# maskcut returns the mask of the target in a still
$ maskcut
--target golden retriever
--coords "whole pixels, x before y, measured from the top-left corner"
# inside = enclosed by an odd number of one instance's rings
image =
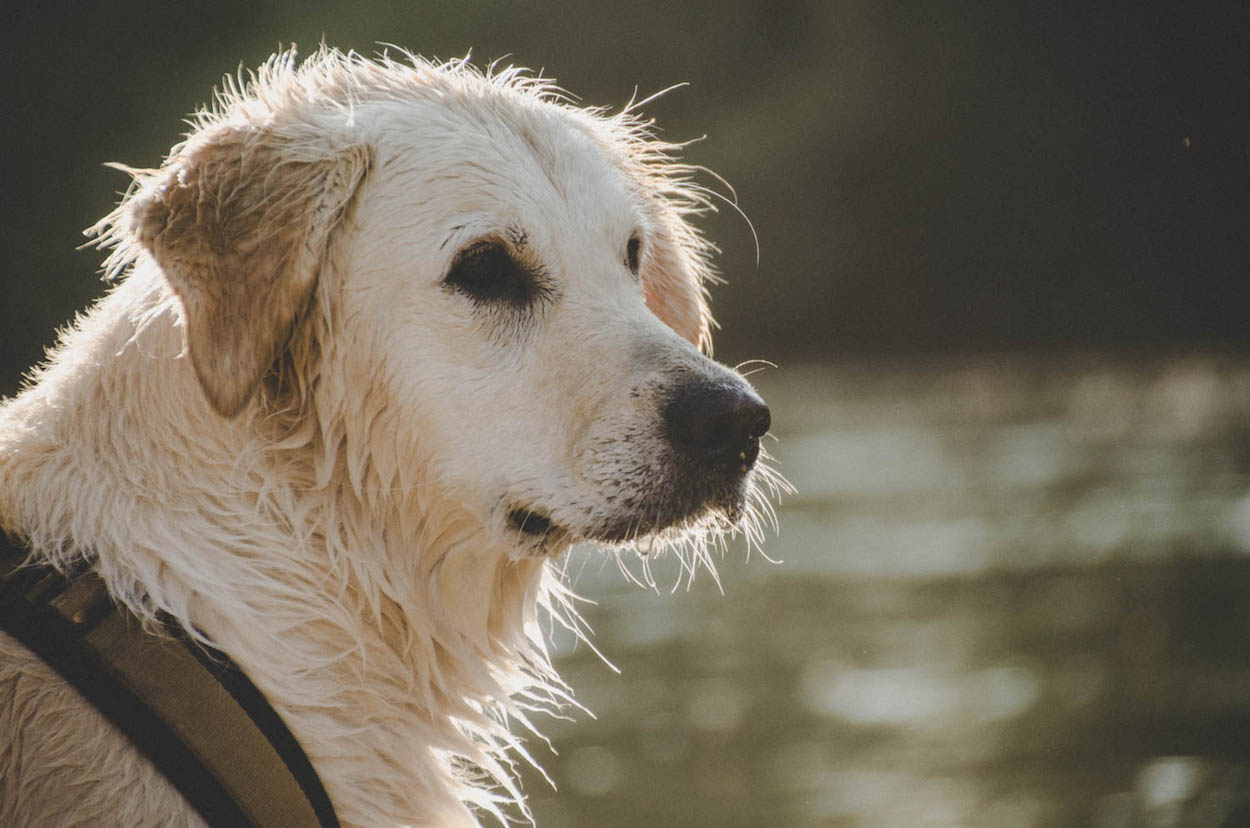
[[[615,115],[574,106],[552,85],[516,70],[480,71],[460,60],[438,66],[415,57],[366,59],[324,48],[299,64],[290,51],[276,56],[245,82],[229,83],[157,170],[139,170],[118,209],[95,226],[114,288],[71,327],[19,395],[0,406],[0,527],[62,570],[86,562],[105,580],[114,599],[148,621],[167,617],[226,652],[265,694],[309,755],[345,826],[474,825],[481,816],[528,815],[512,764],[525,749],[508,724],[529,727],[528,710],[572,701],[549,662],[538,619],[549,612],[577,627],[555,560],[574,542],[675,547],[693,568],[724,531],[754,530],[769,506],[758,485],[777,480],[757,459],[770,412],[741,375],[708,359],[708,245],[688,221],[710,203],[673,146],[656,140],[633,106]],[[11,638],[0,636],[0,825],[196,825],[200,819],[158,772],[92,708]]]

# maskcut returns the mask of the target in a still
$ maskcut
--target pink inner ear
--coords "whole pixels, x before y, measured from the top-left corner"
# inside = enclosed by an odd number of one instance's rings
[[[659,307],[659,301],[649,281],[644,281],[643,285],[645,302],[648,308],[658,316],[662,316]]]
[[[701,304],[695,296],[688,297],[674,292],[670,286],[663,284],[656,285],[658,280],[644,280],[643,284],[645,304],[654,314],[669,327],[696,347],[702,349],[705,334]]]

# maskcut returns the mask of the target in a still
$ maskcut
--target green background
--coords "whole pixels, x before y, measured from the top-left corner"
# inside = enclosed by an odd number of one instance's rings
[[[704,221],[728,284],[714,288],[718,357],[729,364],[765,357],[781,366],[751,376],[775,413],[771,451],[799,491],[780,508],[781,533],[764,548],[780,567],[733,544],[720,566],[723,594],[706,574],[669,596],[677,567],[659,561],[659,593],[631,588],[598,551],[575,550],[567,565],[578,590],[600,601],[584,611],[618,676],[586,649],[557,640],[559,668],[597,718],[547,724],[557,755],[531,745],[560,790],[529,773],[526,784],[540,826],[1096,826],[1246,826],[1250,816],[1250,385],[1246,231],[1250,185],[1250,12],[1244,3],[710,2],[630,3],[26,2],[2,4],[0,394],[11,394],[64,322],[102,292],[97,251],[74,249],[128,182],[104,162],[154,167],[220,78],[295,42],[306,53],[320,41],[368,54],[391,42],[428,57],[499,59],[543,71],[588,104],[616,105],[685,82],[647,107],[671,141],[699,138],[686,155],[729,180],[760,241],[730,208]]]
[[[1250,189],[1250,72],[1245,71],[1250,15],[1243,4],[1060,4],[886,3],[863,0],[734,3],[641,1],[625,3],[388,2],[130,2],[5,3],[4,16],[3,297],[0,301],[0,392],[9,391],[57,326],[102,289],[92,276],[100,256],[75,250],[82,230],[108,211],[127,181],[103,162],[154,167],[183,131],[180,119],[206,100],[223,74],[258,63],[281,46],[326,43],[368,54],[391,42],[426,56],[499,59],[545,71],[588,104],[622,105],[637,88],[645,95],[681,82],[690,84],[649,105],[668,138],[706,138],[688,156],[728,179],[760,236],[759,266],[749,228],[729,209],[705,223],[730,284],[715,293],[724,358],[976,352],[1026,349],[1244,347],[1250,311],[1241,296],[1246,270],[1246,194]]]

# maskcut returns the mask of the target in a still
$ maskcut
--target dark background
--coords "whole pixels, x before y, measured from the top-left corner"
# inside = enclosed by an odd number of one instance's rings
[[[54,329],[101,292],[97,251],[76,251],[81,230],[109,211],[127,180],[104,161],[154,167],[184,130],[180,118],[207,100],[222,74],[255,64],[291,41],[308,51],[320,40],[369,54],[388,41],[427,56],[497,58],[544,70],[589,104],[623,104],[636,86],[645,95],[681,81],[690,84],[647,106],[671,139],[699,138],[687,156],[727,177],[759,236],[759,266],[747,224],[727,208],[704,224],[725,252],[718,262],[730,285],[715,290],[720,355],[727,360],[1069,349],[1243,349],[1250,310],[1245,298],[1247,199],[1250,182],[1250,9],[1243,3],[1007,4],[842,2],[526,3],[175,3],[134,0],[123,3],[6,3],[2,33],[5,74],[0,330],[0,393],[12,393],[21,371],[39,358]]]
[[[588,104],[616,104],[688,81],[647,107],[671,141],[699,138],[686,155],[727,178],[759,237],[728,207],[704,221],[728,284],[714,289],[718,357],[730,364],[761,356],[781,365],[750,377],[775,412],[769,450],[799,491],[779,505],[780,532],[750,556],[731,543],[716,583],[704,573],[687,589],[672,557],[652,561],[659,591],[628,585],[600,550],[576,549],[564,562],[602,652],[622,669],[615,675],[586,647],[555,641],[557,666],[595,716],[542,722],[558,754],[529,742],[558,789],[531,772],[524,783],[539,826],[660,827],[1242,828],[1250,823],[1250,316],[1245,287],[1250,153],[1250,4],[1163,3],[770,2],[487,3],[159,2],[0,3],[4,140],[0,261],[0,394],[9,394],[72,314],[102,293],[98,252],[74,250],[128,181],[103,162],[155,167],[222,76],[295,42],[307,53],[320,41],[371,55],[385,41],[430,57],[505,60],[547,72]]]

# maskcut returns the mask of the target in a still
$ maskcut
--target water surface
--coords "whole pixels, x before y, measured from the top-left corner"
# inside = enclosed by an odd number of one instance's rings
[[[599,602],[585,611],[598,647],[622,672],[618,676],[584,645],[558,647],[559,669],[594,715],[546,725],[557,754],[532,746],[560,790],[529,773],[525,785],[539,826],[981,826],[1210,827],[1250,825],[1250,364],[1214,357],[991,359],[914,364],[865,363],[834,369],[807,365],[753,376],[774,409],[779,466],[800,490],[779,508],[781,532],[765,546],[777,565],[734,544],[719,566],[721,590],[705,572],[670,594],[681,573],[672,561],[655,563],[658,591],[631,586],[599,553],[576,550],[568,562],[579,592]]]

